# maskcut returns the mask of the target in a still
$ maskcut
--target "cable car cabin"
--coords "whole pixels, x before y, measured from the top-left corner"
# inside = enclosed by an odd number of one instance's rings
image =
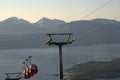
[[[29,67],[30,72],[36,74],[37,74],[38,70],[38,69],[37,65],[33,64],[32,63]]]
[[[30,76],[34,76],[34,74],[29,68],[29,67],[25,69],[26,73],[30,75]]]
[[[28,79],[31,78],[32,75],[30,74],[28,69],[29,68],[25,69],[23,73],[23,77],[24,79]]]
[[[28,79],[32,77],[31,76],[27,74],[24,74],[23,77],[24,79]]]
[[[6,73],[5,76],[6,74],[5,80],[18,80],[22,79],[22,78],[21,74],[23,73]],[[13,76],[14,76],[14,77],[13,78]]]

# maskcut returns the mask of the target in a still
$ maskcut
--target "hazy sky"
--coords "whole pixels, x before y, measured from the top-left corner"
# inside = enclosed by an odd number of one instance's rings
[[[0,0],[0,21],[1,21],[9,17],[13,17],[14,16],[21,18],[22,18],[31,22],[35,22],[42,18],[42,17],[46,17],[54,19],[55,18],[64,20],[68,22],[71,21],[75,20],[79,20],[83,17],[89,13],[93,11],[100,6],[110,0]],[[106,6],[95,13],[84,19],[102,18],[110,18],[110,19],[114,18],[118,16],[120,16],[120,0],[113,0],[113,1],[106,5]],[[118,20],[120,20],[119,18]]]

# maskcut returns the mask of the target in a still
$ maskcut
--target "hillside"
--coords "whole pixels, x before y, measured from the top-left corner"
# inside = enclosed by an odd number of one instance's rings
[[[70,32],[74,33],[77,39],[75,43],[72,44],[76,45],[80,45],[78,46],[82,45],[82,46],[86,45],[90,45],[105,44],[118,44],[120,43],[120,39],[119,35],[120,31],[120,22],[114,20],[104,19],[95,19],[91,20],[88,20],[74,21],[66,24],[62,26],[62,28],[66,27],[70,27],[62,30],[64,31],[62,32]]]
[[[120,75],[120,67],[119,69],[120,65],[120,59],[119,58],[111,61],[88,61],[90,62],[75,65],[71,68],[66,71],[71,74],[73,74],[69,77],[80,78],[84,78],[99,79],[109,79],[116,78],[120,77],[119,73]]]

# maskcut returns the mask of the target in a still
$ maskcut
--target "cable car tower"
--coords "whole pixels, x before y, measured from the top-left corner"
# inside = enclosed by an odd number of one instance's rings
[[[59,80],[63,80],[63,67],[62,54],[62,46],[65,45],[70,44],[75,41],[75,37],[73,37],[73,33],[56,33],[54,34],[46,34],[50,37],[49,38],[45,43],[47,45],[54,45],[58,46],[59,50],[59,74],[58,72],[59,76]],[[61,38],[61,39],[60,40],[60,38]],[[65,40],[65,38],[66,38],[66,39]]]

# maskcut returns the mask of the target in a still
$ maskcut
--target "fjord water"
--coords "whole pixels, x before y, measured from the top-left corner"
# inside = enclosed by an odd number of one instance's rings
[[[55,48],[49,48],[31,49],[14,49],[4,50],[0,50],[0,80],[4,80],[5,76],[5,73],[22,72],[23,70],[23,66],[22,62],[24,61],[25,57],[29,56],[33,56],[32,59],[32,63],[38,64],[37,65],[39,70],[37,75],[36,75],[29,80],[57,80],[57,76],[56,76],[58,72],[58,49],[57,47]],[[73,65],[89,61],[98,60],[110,60],[114,58],[120,58],[120,44],[109,44],[105,45],[98,45],[88,46],[70,47],[63,47],[63,58],[64,72],[65,74],[65,70]],[[119,80],[117,79],[112,79],[115,80]]]

